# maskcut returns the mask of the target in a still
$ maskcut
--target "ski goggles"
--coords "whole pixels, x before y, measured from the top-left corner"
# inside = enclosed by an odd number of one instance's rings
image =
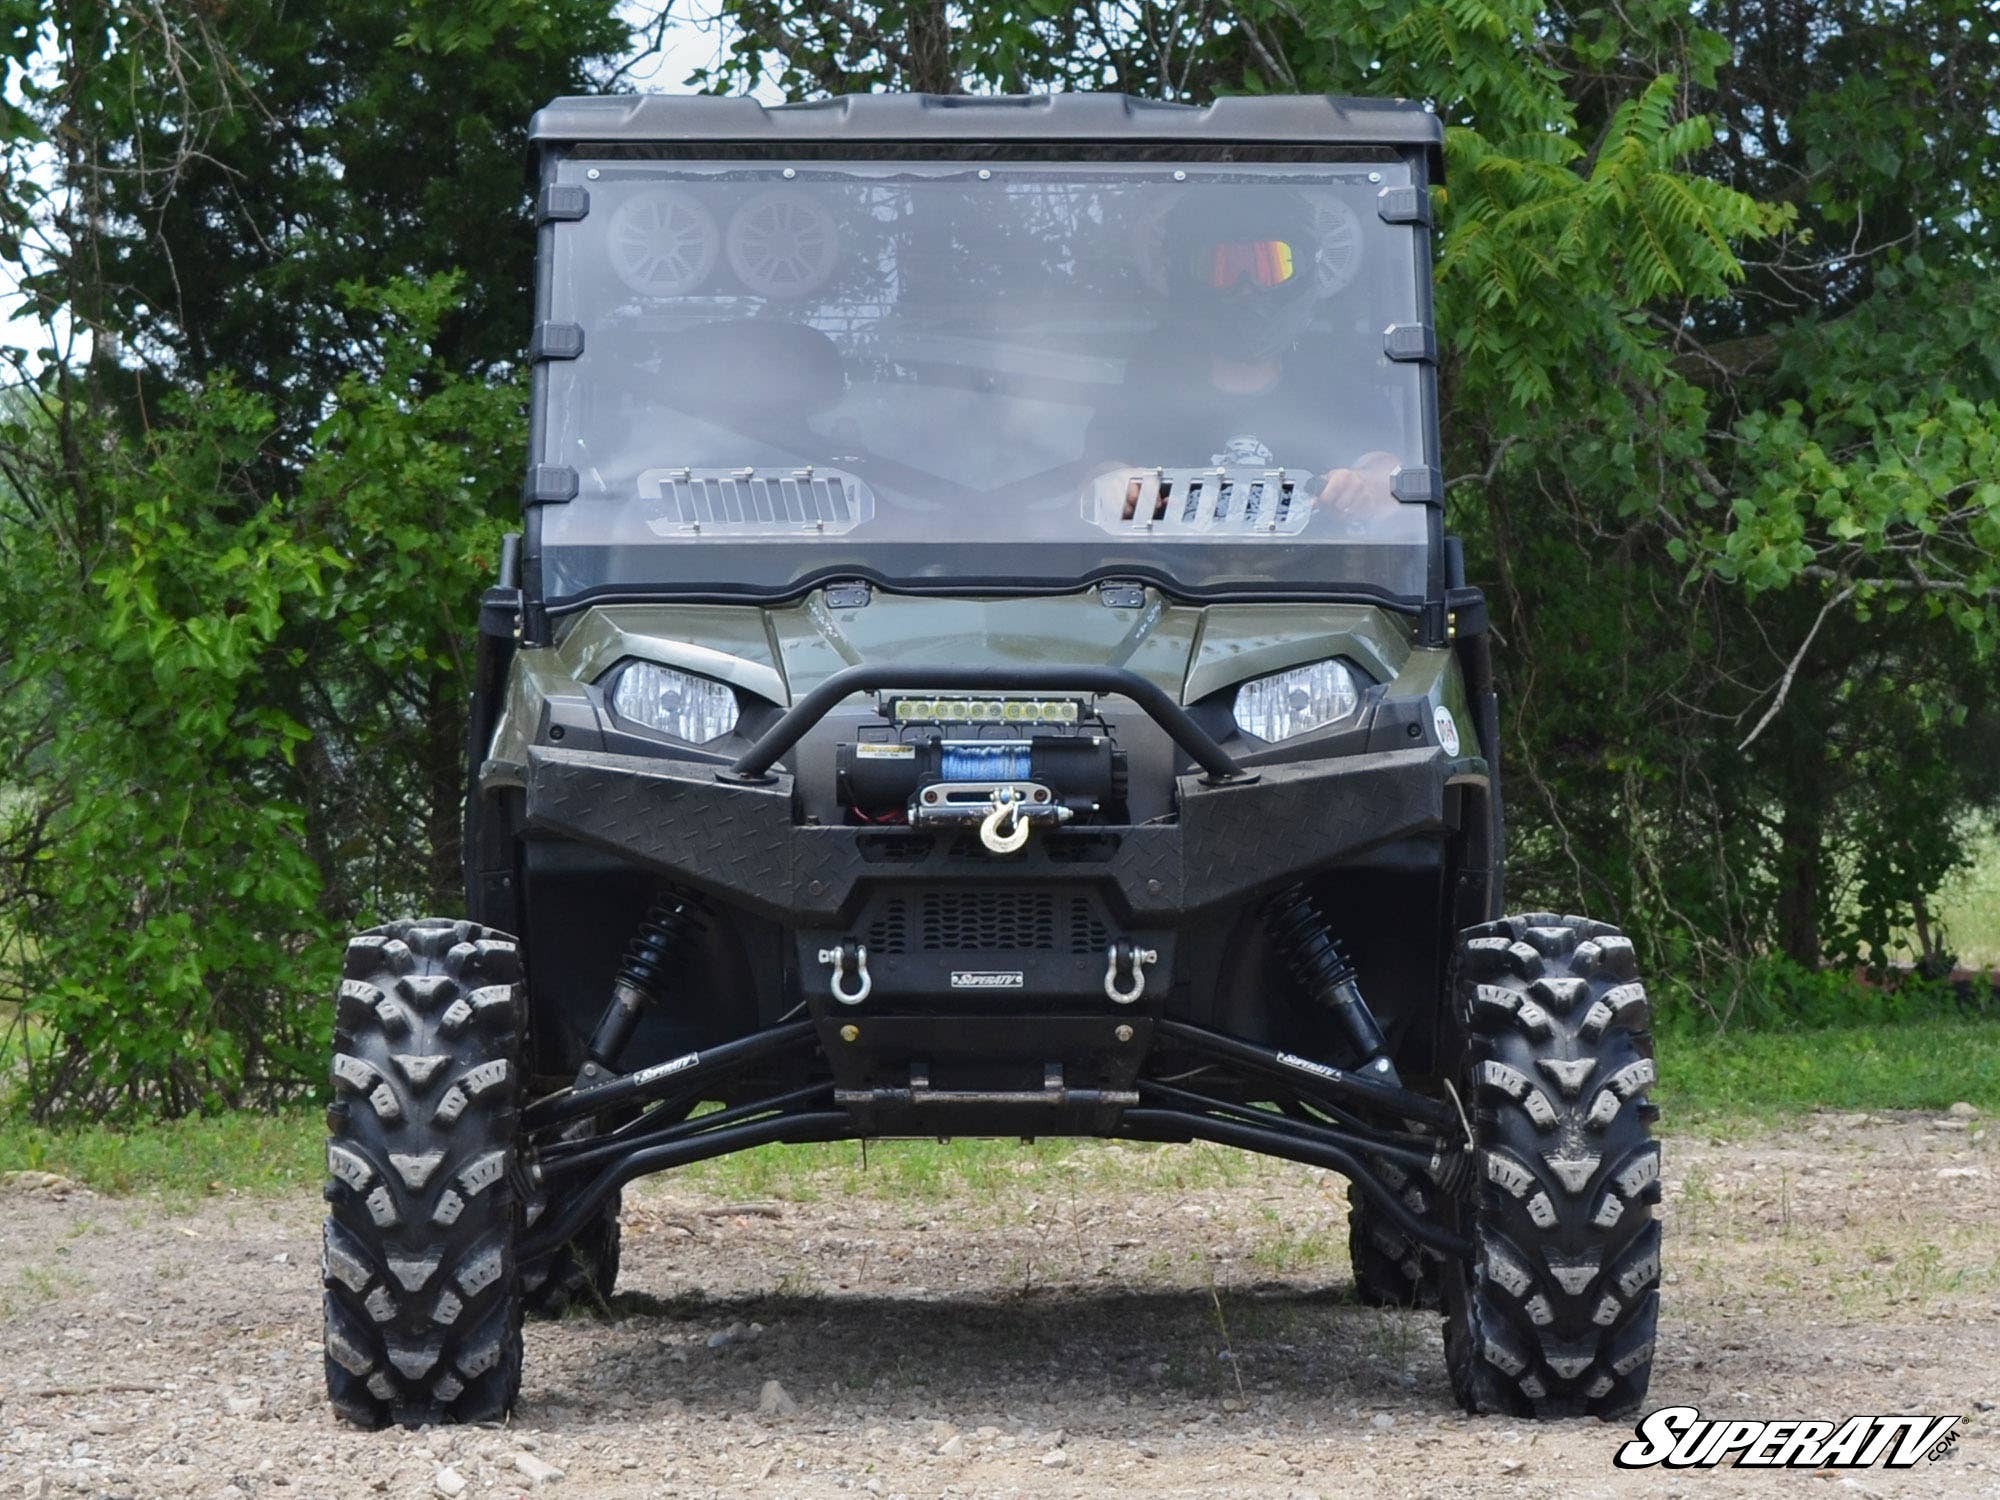
[[[1288,281],[1295,273],[1295,260],[1292,245],[1282,240],[1219,243],[1203,254],[1197,265],[1197,274],[1206,274],[1209,284],[1216,289],[1228,289],[1246,278],[1259,287],[1272,287]]]

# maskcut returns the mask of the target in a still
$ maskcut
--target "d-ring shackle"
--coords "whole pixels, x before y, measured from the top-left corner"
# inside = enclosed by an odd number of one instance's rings
[[[1126,944],[1114,943],[1107,950],[1108,961],[1104,979],[1104,989],[1108,998],[1116,1004],[1127,1005],[1134,1003],[1143,995],[1146,983],[1145,968],[1155,963],[1158,957],[1157,950],[1136,948]],[[1122,960],[1129,961],[1132,977],[1130,987],[1122,987],[1118,979]]]
[[[872,980],[868,967],[866,945],[844,945],[819,950],[819,962],[831,965],[830,992],[837,1001],[846,1005],[857,1005],[867,999],[872,990]],[[855,955],[857,983],[852,990],[843,988],[848,951],[851,946]]]

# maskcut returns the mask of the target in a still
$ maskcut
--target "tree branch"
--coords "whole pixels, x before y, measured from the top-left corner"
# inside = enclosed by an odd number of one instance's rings
[[[1829,614],[1855,592],[1855,584],[1849,583],[1824,604],[1805,638],[1787,666],[1779,683],[1772,703],[1750,732],[1737,746],[1738,753],[1745,751],[1761,734],[1779,712],[1787,698],[1792,684],[1805,656]]]

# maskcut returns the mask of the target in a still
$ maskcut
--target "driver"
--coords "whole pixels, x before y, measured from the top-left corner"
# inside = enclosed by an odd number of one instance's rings
[[[1130,362],[1125,386],[1092,423],[1089,451],[1107,458],[1109,475],[1167,467],[1283,468],[1315,477],[1318,502],[1356,521],[1378,506],[1394,505],[1389,483],[1399,460],[1385,449],[1328,453],[1339,432],[1395,434],[1403,427],[1381,386],[1353,361],[1354,346],[1338,350],[1311,336],[1312,314],[1324,296],[1311,206],[1291,188],[1230,187],[1189,189],[1163,224],[1170,309]],[[1126,485],[1124,519],[1131,519],[1140,486]]]

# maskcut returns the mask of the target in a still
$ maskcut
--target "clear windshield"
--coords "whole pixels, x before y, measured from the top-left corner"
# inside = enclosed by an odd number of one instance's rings
[[[772,587],[844,570],[886,578],[1060,581],[1125,569],[1204,586],[1349,582],[1404,596],[1423,593],[1426,508],[1391,496],[1396,469],[1426,464],[1423,366],[1386,357],[1385,330],[1419,321],[1417,229],[1381,220],[1377,195],[1410,179],[1400,163],[1273,165],[669,164],[612,160],[561,166],[590,195],[588,216],[559,226],[547,318],[582,329],[582,355],[548,365],[540,461],[576,472],[576,499],[542,508],[544,594],[553,602],[602,587]]]

